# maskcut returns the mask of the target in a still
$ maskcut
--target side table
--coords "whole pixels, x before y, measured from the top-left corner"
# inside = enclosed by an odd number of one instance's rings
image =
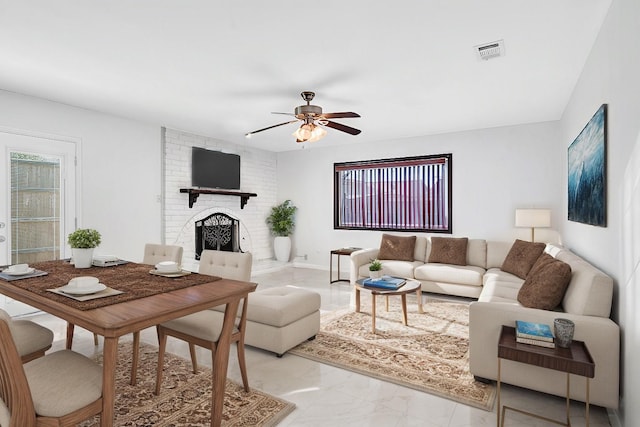
[[[340,268],[340,255],[350,256],[354,252],[362,248],[351,247],[347,247],[349,248],[345,248],[335,249],[330,251],[330,283],[333,283],[343,281],[349,281],[349,279],[341,279]],[[338,265],[337,274],[337,279],[333,280],[333,272],[332,263],[334,255],[337,255],[337,261]]]
[[[371,319],[372,317],[372,333],[376,335],[376,295],[386,296],[385,307],[387,312],[389,309],[389,296],[401,296],[403,322],[404,326],[408,326],[408,322],[406,296],[407,294],[415,292],[417,297],[418,307],[418,313],[424,313],[422,299],[421,283],[418,281],[407,279],[407,282],[402,286],[396,290],[391,290],[379,289],[372,287],[368,287],[363,284],[363,278],[355,282],[355,312],[360,313],[360,291],[365,290],[370,291],[372,298]]]
[[[570,374],[573,374],[586,377],[586,391],[585,414],[586,426],[589,427],[589,379],[595,376],[595,365],[585,343],[581,341],[573,340],[569,348],[562,348],[557,346],[553,349],[529,344],[517,343],[516,338],[515,328],[503,325],[498,345],[497,405],[497,427],[503,427],[506,409],[545,420],[552,423],[570,427]],[[501,363],[502,359],[538,366],[566,373],[566,423],[507,406],[500,407],[501,379]]]

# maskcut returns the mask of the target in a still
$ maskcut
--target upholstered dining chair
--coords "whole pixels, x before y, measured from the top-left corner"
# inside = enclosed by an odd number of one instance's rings
[[[12,333],[12,321],[7,312],[0,309],[0,425],[9,427],[66,426],[74,426],[78,423],[102,412],[102,367],[84,356],[70,350],[57,351],[23,364]]]
[[[156,394],[159,395],[162,381],[164,358],[167,336],[171,336],[188,342],[192,363],[193,372],[198,373],[195,345],[211,350],[212,364],[214,359],[217,345],[223,325],[225,305],[217,307],[189,315],[157,325],[158,339],[159,343],[156,388]],[[210,250],[204,250],[201,255],[199,273],[230,279],[245,281],[249,281],[251,277],[252,263],[252,253],[245,253]],[[244,350],[244,341],[246,324],[247,304],[247,298],[243,298],[240,317],[236,319],[236,323],[232,332],[231,342],[237,344],[238,359],[245,392],[249,389]]]
[[[172,245],[156,244],[146,243],[144,253],[142,264],[155,265],[163,261],[173,261],[180,265],[182,264],[183,250],[183,246]],[[139,360],[140,330],[133,333],[133,339],[132,348],[133,350],[130,385],[135,385],[137,381],[137,368]]]
[[[47,328],[29,320],[18,320],[10,319],[10,327],[17,350],[23,363],[25,363],[40,357],[44,356],[46,351],[51,348],[54,337],[53,332]]]
[[[155,265],[160,262],[165,261],[173,261],[181,265],[183,254],[183,247],[176,245],[154,244],[147,243],[145,246],[144,254],[142,263],[144,264]]]
[[[176,245],[155,244],[147,243],[145,245],[142,264],[155,265],[160,262],[165,261],[175,261],[179,266],[182,262],[183,252],[183,247]],[[133,349],[132,360],[131,377],[130,381],[131,385],[135,385],[137,381],[136,373],[139,360],[139,353],[140,331],[133,332]],[[73,334],[73,325],[68,324],[67,335],[67,349],[71,349]],[[98,345],[98,336],[94,332],[94,344]]]

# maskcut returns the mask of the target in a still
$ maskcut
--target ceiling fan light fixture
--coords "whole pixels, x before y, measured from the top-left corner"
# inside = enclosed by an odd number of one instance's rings
[[[315,142],[321,139],[325,136],[326,136],[327,132],[326,130],[319,126],[315,126],[314,130],[311,133],[311,138],[308,139],[308,142]]]
[[[296,138],[296,142],[314,142],[319,140],[324,137],[328,133],[324,129],[318,126],[313,123],[305,123],[298,128],[293,134]]]

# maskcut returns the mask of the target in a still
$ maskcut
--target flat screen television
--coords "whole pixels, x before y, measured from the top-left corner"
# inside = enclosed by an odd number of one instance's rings
[[[192,186],[197,187],[228,189],[236,190],[240,189],[240,155],[225,153],[192,146]]]

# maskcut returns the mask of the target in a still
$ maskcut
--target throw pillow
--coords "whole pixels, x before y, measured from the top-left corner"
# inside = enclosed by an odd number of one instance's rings
[[[391,260],[414,261],[414,255],[416,236],[400,236],[385,234],[383,233],[378,255],[378,259],[385,260]]]
[[[546,245],[543,243],[537,243],[524,241],[516,239],[502,265],[501,270],[515,275],[525,280],[527,275],[536,261],[545,249]]]
[[[453,238],[431,237],[431,251],[428,260],[429,263],[440,263],[458,265],[467,265],[467,252],[468,238]]]
[[[517,300],[525,307],[547,310],[552,310],[561,304],[572,275],[571,268],[568,264],[554,258],[550,254],[543,253],[538,259],[532,268],[518,293]]]

